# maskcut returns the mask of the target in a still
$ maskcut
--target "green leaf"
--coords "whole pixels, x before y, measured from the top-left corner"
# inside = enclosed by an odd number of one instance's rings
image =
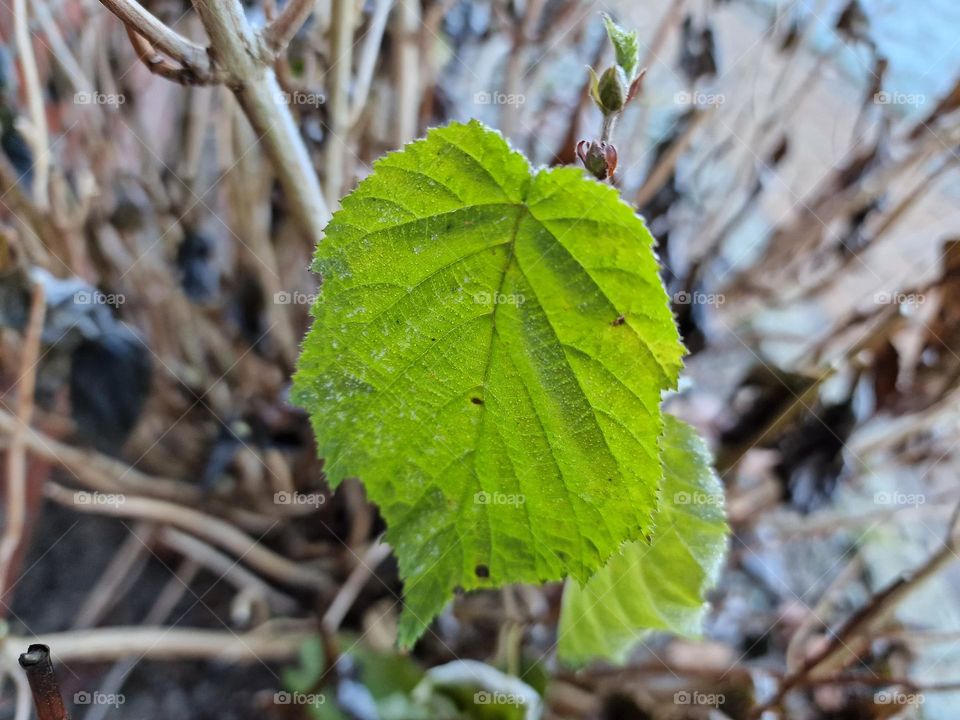
[[[604,13],[602,15],[609,39],[615,50],[616,62],[623,70],[626,76],[628,84],[635,79],[639,64],[639,36],[637,32],[629,32],[614,22],[608,14]]]
[[[566,663],[579,664],[598,657],[621,663],[634,644],[653,628],[689,636],[699,634],[706,610],[705,593],[716,582],[725,556],[728,532],[723,509],[723,488],[712,469],[709,451],[693,429],[667,414],[662,445],[664,472],[662,501],[652,544],[631,543],[583,586],[569,581],[564,592],[559,630],[559,655]]]
[[[585,581],[624,543],[651,532],[661,474],[657,440],[662,431],[661,392],[676,385],[682,351],[645,225],[614,191],[572,168],[535,171],[499,134],[475,122],[446,126],[376,162],[374,170],[342,203],[317,250],[314,268],[324,277],[295,380],[293,398],[310,412],[329,483],[335,487],[346,477],[358,476],[385,519],[405,585],[399,640],[405,646],[414,642],[457,590],[556,580],[571,575]]]

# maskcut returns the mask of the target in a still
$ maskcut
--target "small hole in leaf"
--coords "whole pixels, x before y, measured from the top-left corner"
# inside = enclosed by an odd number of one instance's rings
[[[476,405],[480,405],[484,404],[484,402],[481,398],[477,397],[471,397],[471,402]]]
[[[623,325],[625,321],[625,316],[623,315],[619,315],[612,323],[613,326],[618,326]]]
[[[476,577],[484,579],[489,578],[489,568],[484,564],[480,564],[476,566],[475,571]]]

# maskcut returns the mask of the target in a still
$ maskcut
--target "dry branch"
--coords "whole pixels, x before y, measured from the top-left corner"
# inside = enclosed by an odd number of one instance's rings
[[[275,54],[282,52],[306,21],[313,10],[316,3],[315,0],[289,0],[278,15],[264,29],[262,35],[264,42],[269,50]]]
[[[0,539],[0,598],[4,597],[8,589],[12,586],[16,558],[21,550],[27,514],[27,482],[26,451],[24,437],[33,415],[35,387],[40,340],[45,314],[45,297],[43,287],[39,282],[32,287],[30,312],[25,334],[19,383],[16,425],[12,428],[10,444],[7,450],[6,503],[6,520],[3,535]]]
[[[169,502],[142,497],[126,496],[121,502],[105,503],[77,504],[73,491],[51,482],[47,487],[47,496],[59,503],[83,511],[122,517],[130,517],[179,528],[233,553],[246,564],[266,576],[289,585],[314,591],[327,592],[332,586],[330,578],[319,570],[312,570],[279,555],[251,538],[228,522],[191,508]]]
[[[163,627],[119,627],[48,634],[38,638],[41,642],[57,647],[57,658],[64,662],[98,662],[111,661],[132,655],[151,660],[217,660],[225,662],[257,662],[294,659],[297,655],[305,637],[313,630],[309,623],[300,623],[274,632],[266,628],[239,634],[228,631],[212,631]],[[7,643],[23,642],[19,637],[9,637]]]
[[[198,78],[212,78],[214,70],[206,49],[174,31],[133,0],[101,0],[102,4],[121,20],[128,29],[142,36],[151,44],[176,61],[184,68],[190,71]]]
[[[26,652],[20,656],[19,661],[27,676],[37,711],[37,720],[70,720],[65,709],[50,657],[49,647],[44,644],[31,644]]]

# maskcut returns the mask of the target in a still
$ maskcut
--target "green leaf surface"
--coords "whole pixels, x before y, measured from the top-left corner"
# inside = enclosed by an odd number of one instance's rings
[[[635,78],[639,68],[639,36],[637,32],[629,32],[612,20],[610,16],[604,13],[603,19],[610,41],[614,48],[617,63],[623,70],[629,83]]]
[[[632,646],[650,630],[664,630],[685,636],[699,635],[706,610],[705,593],[717,580],[726,552],[728,531],[723,508],[723,488],[712,469],[709,450],[691,427],[666,414],[664,436],[661,442],[664,473],[662,502],[653,539],[650,545],[638,542],[629,544],[583,586],[569,581],[564,591],[558,641],[560,659],[572,664],[582,664],[596,657],[623,663]]]
[[[458,589],[490,588],[513,582],[542,582],[573,576],[584,581],[626,542],[651,533],[662,472],[657,441],[662,431],[661,392],[676,385],[682,351],[646,227],[614,189],[588,178],[576,167],[536,171],[496,133],[475,121],[431,130],[427,137],[381,159],[334,216],[317,250],[314,267],[324,279],[295,379],[293,399],[309,410],[329,481],[334,487],[347,477],[359,477],[386,520],[405,586],[399,643],[410,646]]]

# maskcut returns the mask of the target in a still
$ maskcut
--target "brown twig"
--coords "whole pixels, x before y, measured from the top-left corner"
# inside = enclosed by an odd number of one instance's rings
[[[19,663],[26,673],[33,696],[37,714],[38,720],[69,720],[69,716],[66,711],[50,658],[49,646],[42,644],[31,644],[26,653],[20,654]]]
[[[418,30],[421,25],[421,14],[420,3],[409,0],[403,0],[396,6],[391,27],[392,45],[392,55],[391,62],[396,90],[395,123],[394,145],[399,148],[416,137],[418,124],[421,87],[420,49],[417,37]]]
[[[389,16],[395,0],[376,0],[372,16],[367,30],[363,38],[363,45],[358,55],[357,70],[352,95],[350,110],[350,126],[354,127],[360,119],[366,106],[380,51]]]
[[[887,616],[911,593],[940,570],[958,557],[955,549],[957,523],[960,516],[960,504],[957,504],[949,523],[945,539],[940,549],[934,553],[918,568],[912,572],[902,574],[873,595],[869,601],[843,623],[820,651],[812,655],[795,671],[785,676],[777,691],[770,700],[754,708],[750,718],[759,719],[768,711],[780,706],[788,692],[809,682],[811,678],[821,678],[823,669],[844,665],[865,646],[870,630]]]
[[[211,62],[206,48],[184,37],[170,28],[133,0],[101,0],[101,3],[123,22],[126,27],[144,38],[152,45],[173,59],[197,78],[213,78],[214,68]]]
[[[256,630],[239,634],[232,631],[212,631],[195,628],[146,627],[140,626],[116,627],[48,634],[38,639],[57,647],[58,658],[65,662],[98,662],[111,661],[132,655],[154,660],[214,659],[225,662],[262,662],[295,658],[306,636],[312,629],[309,623],[285,623],[291,627],[272,629],[281,623],[275,621],[263,625]],[[10,636],[6,642],[14,642],[21,639]]]
[[[16,425],[12,428],[10,444],[7,450],[6,521],[3,535],[0,539],[0,598],[3,598],[12,584],[16,558],[21,550],[27,514],[27,483],[25,433],[32,419],[39,347],[45,314],[45,297],[43,287],[40,283],[35,283],[32,288],[30,313],[25,333],[21,363],[21,374],[19,382]]]
[[[204,85],[217,83],[219,80],[213,72],[205,75],[198,75],[192,68],[176,64],[167,57],[157,51],[153,44],[145,37],[128,25],[126,31],[129,39],[138,57],[150,72],[171,81],[184,85]]]
[[[300,29],[314,9],[317,0],[289,0],[280,12],[262,31],[263,40],[269,50],[275,54],[282,52]]]
[[[391,551],[390,545],[381,541],[377,541],[372,544],[346,580],[324,614],[322,623],[331,634],[336,632],[353,603],[365,584],[374,573],[378,565],[388,557]]]
[[[220,69],[225,73],[227,86],[232,90],[272,163],[293,215],[313,245],[322,239],[324,226],[330,217],[330,212],[310,157],[288,105],[280,101],[282,93],[273,68],[275,58],[262,37],[255,33],[247,20],[239,0],[220,0],[216,2],[194,0],[194,6],[207,32]]]
[[[355,3],[351,2],[333,2],[331,23],[329,28],[330,66],[326,81],[329,135],[326,139],[324,164],[328,199],[331,204],[336,203],[348,180],[347,165],[347,144],[350,127],[350,90],[352,70],[353,38],[355,19]]]
[[[106,455],[72,446],[58,441],[30,427],[24,427],[23,441],[26,449],[35,455],[67,469],[77,481],[87,488],[104,492],[129,492],[168,499],[189,504],[198,502],[201,497],[201,491],[192,485],[170,478],[148,475]],[[20,423],[13,414],[0,409],[0,433],[12,434]]]
[[[194,6],[210,39],[210,51],[178,34],[132,0],[101,0],[128,28],[180,64],[197,82],[223,82],[232,90],[270,159],[290,206],[291,213],[313,244],[319,242],[330,213],[310,157],[288,106],[282,102],[282,92],[273,70],[276,43],[299,26],[294,22],[307,10],[299,0],[292,9],[288,6],[273,23],[284,20],[271,34],[271,40],[253,31],[238,0],[194,1]],[[164,61],[150,66],[180,82],[189,75],[176,73]],[[141,43],[138,52],[147,49]]]
[[[251,538],[228,522],[191,508],[168,502],[142,497],[126,496],[114,503],[91,503],[77,504],[74,492],[54,483],[47,485],[47,496],[59,503],[83,511],[123,517],[133,517],[179,528],[233,553],[249,566],[266,576],[288,585],[321,592],[329,591],[333,584],[329,577],[319,570],[309,569],[278,554]]]
[[[26,0],[13,0],[14,34],[29,107],[30,119],[29,133],[26,134],[34,154],[33,193],[34,200],[41,209],[49,208],[50,147],[43,88],[41,84],[35,56],[33,50],[33,39],[28,24]]]

